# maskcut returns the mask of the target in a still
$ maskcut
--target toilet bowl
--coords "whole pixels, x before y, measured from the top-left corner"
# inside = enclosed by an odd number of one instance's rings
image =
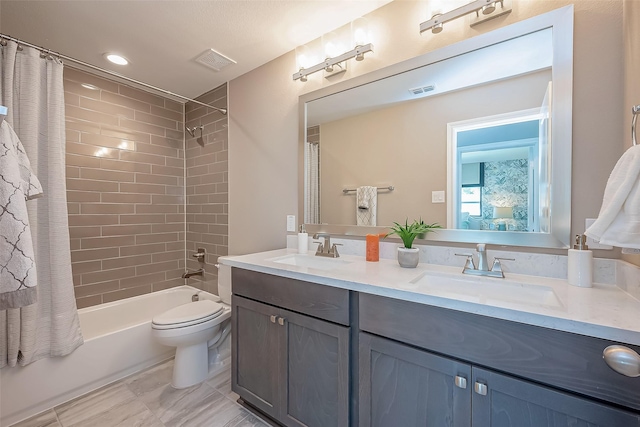
[[[152,320],[152,335],[156,341],[163,345],[176,347],[173,373],[171,385],[178,389],[185,388],[198,384],[207,379],[210,373],[210,352],[213,353],[211,358],[214,364],[220,365],[218,348],[225,342],[230,332],[231,301],[230,268],[225,266],[220,266],[218,285],[220,297],[209,298],[181,305],[156,316]]]

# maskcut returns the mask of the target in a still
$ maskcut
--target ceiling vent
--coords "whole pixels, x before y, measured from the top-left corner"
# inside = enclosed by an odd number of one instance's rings
[[[216,71],[219,71],[225,67],[231,64],[235,64],[237,62],[219,53],[212,49],[204,51],[196,60],[196,61]]]
[[[429,86],[418,87],[409,89],[409,92],[414,95],[417,95],[429,92],[434,90],[435,89],[435,85],[427,85]]]

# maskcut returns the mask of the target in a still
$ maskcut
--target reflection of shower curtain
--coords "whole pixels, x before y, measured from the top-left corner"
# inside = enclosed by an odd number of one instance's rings
[[[15,42],[8,42],[7,46],[1,47],[0,88],[0,104],[8,107],[7,122],[11,125],[23,144],[30,160],[32,169],[41,182],[44,194],[42,198],[30,201],[28,207],[38,278],[38,302],[25,307],[0,311],[0,367],[6,366],[25,365],[41,358],[66,355],[82,344],[72,279],[65,182],[65,145],[63,67],[58,60],[40,58],[40,53],[35,49],[24,47],[19,51]]]
[[[317,144],[306,142],[304,149],[304,159],[305,169],[304,186],[305,190],[304,221],[306,223],[315,224],[319,223],[319,164],[319,145]]]

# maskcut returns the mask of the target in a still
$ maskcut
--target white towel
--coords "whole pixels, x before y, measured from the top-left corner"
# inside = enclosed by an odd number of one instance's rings
[[[31,170],[30,163],[23,146],[15,133],[6,122],[1,122],[0,127],[0,310],[11,308],[17,308],[35,303],[37,299],[37,278],[33,247],[27,211],[26,200],[42,195],[42,189],[38,180]]]
[[[624,248],[635,248],[640,249],[640,146],[633,146],[624,153],[615,166],[608,180],[601,209],[597,219],[585,232],[586,235],[601,243]]]
[[[377,209],[377,187],[367,186],[362,186],[357,188],[356,195],[356,217],[358,226],[376,226]]]

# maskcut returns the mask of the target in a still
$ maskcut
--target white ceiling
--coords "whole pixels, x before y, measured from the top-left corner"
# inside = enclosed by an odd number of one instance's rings
[[[0,32],[100,67],[107,68],[134,79],[189,97],[195,97],[278,57],[387,3],[392,0],[109,0],[46,0],[42,1],[12,0],[0,0]],[[237,62],[217,72],[194,61],[207,49],[213,49]],[[117,52],[129,59],[130,65],[123,67],[111,64],[102,56],[107,52]]]

